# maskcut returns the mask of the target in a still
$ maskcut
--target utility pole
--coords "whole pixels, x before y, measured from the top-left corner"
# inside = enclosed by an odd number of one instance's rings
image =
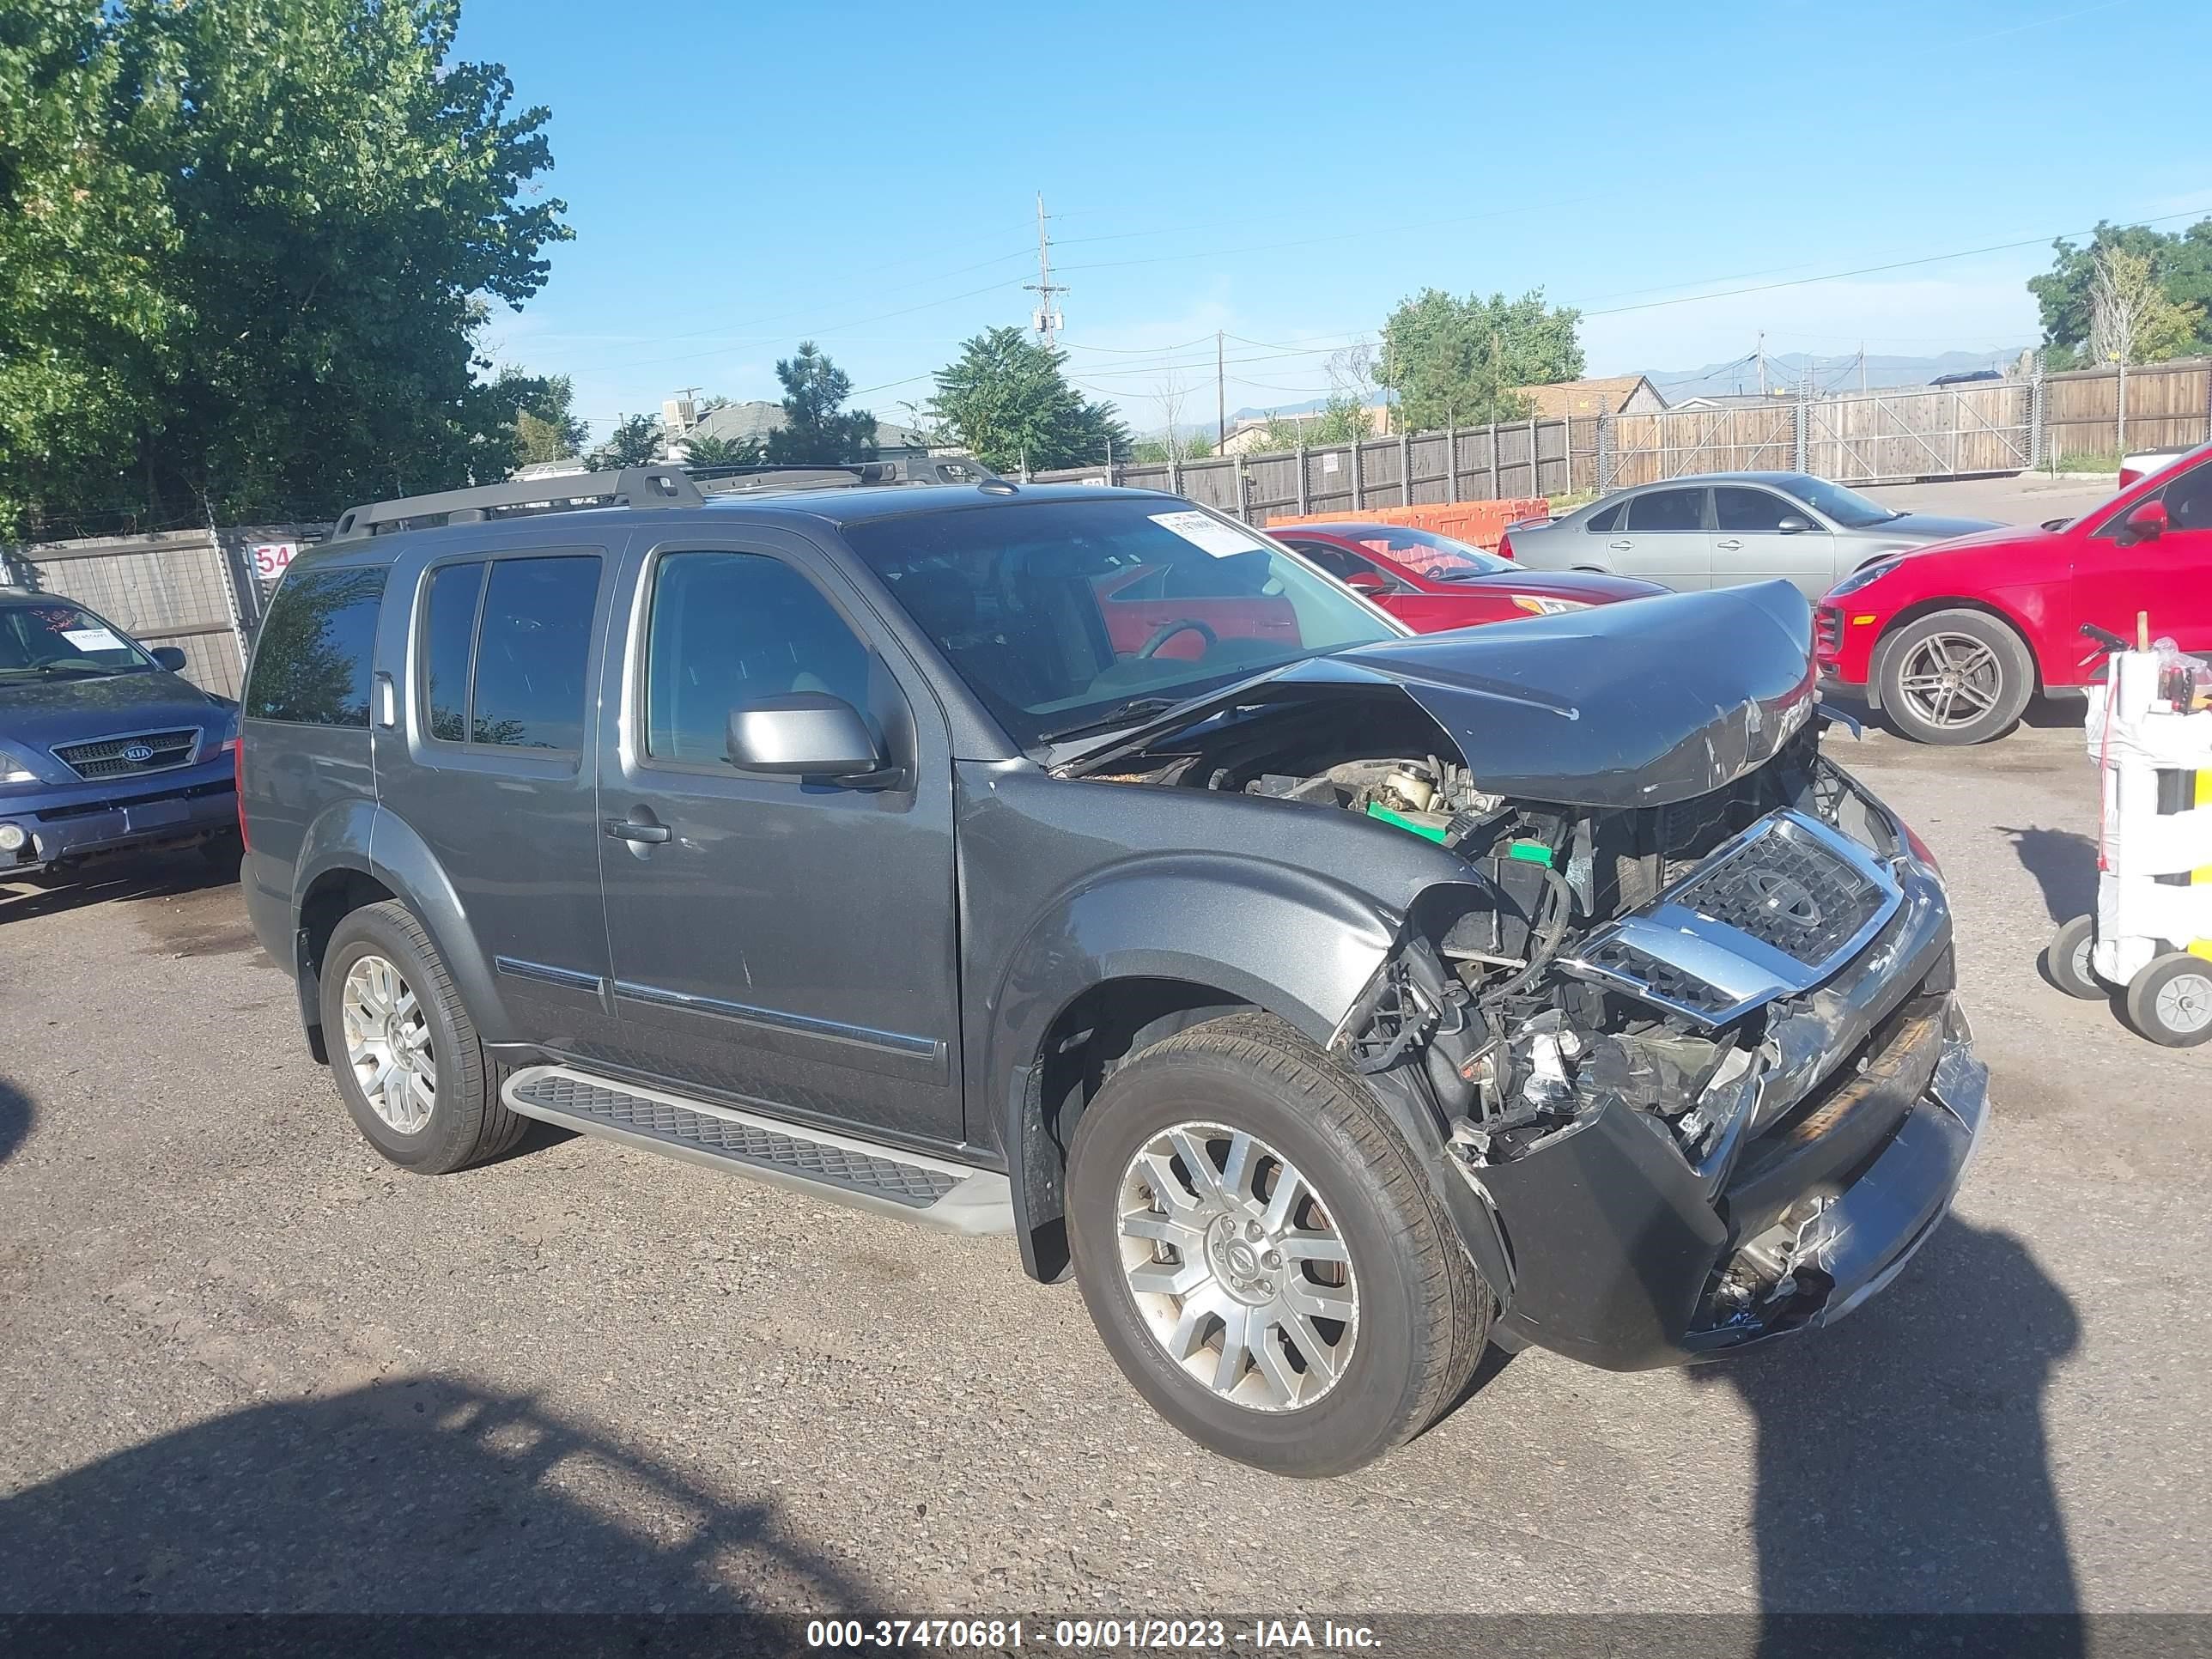
[[[1865,349],[1863,341],[1859,349],[1859,377],[1861,395],[1864,396],[1868,391],[1867,367]]]
[[[1033,315],[1033,325],[1047,350],[1054,349],[1057,334],[1064,325],[1064,317],[1055,306],[1054,295],[1068,291],[1066,286],[1052,282],[1048,217],[1040,191],[1036,198],[1038,238],[1039,281],[1024,287],[1037,293],[1040,300]]]
[[[1755,356],[1757,362],[1759,394],[1763,398],[1767,393],[1766,371],[1763,349],[1764,333],[1763,330],[1758,331],[1755,346]]]
[[[1216,453],[1219,453],[1226,438],[1225,421],[1224,331],[1217,329],[1217,437]]]

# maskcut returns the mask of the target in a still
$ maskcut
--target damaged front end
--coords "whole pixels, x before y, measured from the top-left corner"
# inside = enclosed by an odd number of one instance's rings
[[[1279,686],[1118,752],[1116,781],[1210,789],[1260,800],[1335,807],[1442,847],[1462,872],[1420,893],[1391,952],[1338,1024],[1330,1045],[1351,1069],[1435,1122],[1454,1177],[1475,1192],[1498,1232],[1510,1282],[1499,1287],[1504,1333],[1618,1370],[1698,1358],[1838,1318],[1888,1281],[1947,1211],[1985,1119],[1985,1080],[1953,995],[1950,916],[1932,860],[1888,809],[1820,754],[1808,655],[1784,600],[1769,596],[1758,613],[1780,623],[1785,647],[1738,638],[1733,670],[1711,670],[1679,717],[1613,708],[1606,720],[1636,730],[1636,745],[1618,741],[1576,705],[1540,705],[1575,726],[1582,750],[1645,753],[1650,769],[1543,775],[1528,738],[1463,699],[1482,683],[1472,640],[1445,695],[1438,675],[1400,681],[1410,699],[1286,698]],[[1655,601],[1678,629],[1718,610],[1684,599]],[[1498,785],[1500,741],[1516,789]]]

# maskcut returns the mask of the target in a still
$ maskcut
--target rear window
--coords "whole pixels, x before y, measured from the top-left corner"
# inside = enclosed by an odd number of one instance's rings
[[[260,633],[243,702],[246,714],[253,718],[307,725],[366,727],[369,723],[371,665],[374,635],[386,574],[382,568],[295,572],[280,583]]]
[[[566,750],[580,749],[585,711],[591,628],[601,568],[597,556],[501,559],[491,565],[481,611],[469,706],[470,739],[477,744]]]

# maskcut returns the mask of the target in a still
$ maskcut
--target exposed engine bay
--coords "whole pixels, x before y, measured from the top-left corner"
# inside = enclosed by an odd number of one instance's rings
[[[1431,891],[1395,953],[1342,1020],[1334,1046],[1353,1069],[1370,1075],[1412,1066],[1472,1165],[1498,1164],[1521,1156],[1612,1098],[1663,1125],[1694,1169],[1724,1176],[1738,1139],[1784,1113],[1863,1036],[1807,1000],[1891,919],[1901,895],[1886,865],[1908,853],[1893,819],[1819,752],[1820,720],[1806,718],[1768,759],[1715,792],[1661,806],[1620,809],[1510,799],[1485,789],[1437,726],[1408,707],[1364,702],[1339,708],[1264,709],[1160,744],[1113,781],[1198,788],[1336,809],[1437,843],[1464,863],[1469,879]]]

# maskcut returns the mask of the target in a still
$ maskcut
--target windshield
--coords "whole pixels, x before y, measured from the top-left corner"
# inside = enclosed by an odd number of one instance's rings
[[[27,678],[96,678],[152,669],[155,665],[137,646],[90,612],[66,601],[57,600],[0,605],[0,682],[15,682]]]
[[[1840,485],[1808,476],[1793,474],[1774,480],[1781,489],[1837,522],[1849,528],[1863,528],[1888,521],[1902,515]]]
[[[1344,588],[1252,533],[1164,498],[1112,498],[1016,503],[907,515],[846,526],[845,538],[983,703],[1023,746],[1124,721],[1286,663],[1401,635],[1402,630]]]
[[[1515,562],[1443,535],[1423,530],[1389,526],[1324,526],[1334,534],[1358,543],[1360,546],[1425,578],[1448,582],[1515,571],[1519,568]]]

